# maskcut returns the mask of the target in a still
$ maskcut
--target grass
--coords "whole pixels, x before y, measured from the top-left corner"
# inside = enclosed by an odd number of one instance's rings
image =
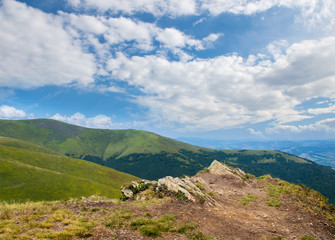
[[[266,203],[268,206],[275,207],[280,207],[280,200],[276,199],[271,199],[266,202]]]
[[[157,237],[162,235],[162,233],[170,231],[176,221],[176,219],[173,215],[168,214],[164,215],[160,218],[161,219],[155,220],[142,217],[131,222],[130,225],[131,228],[140,231],[142,235],[149,237]]]
[[[318,238],[311,236],[305,236],[300,239],[301,240],[318,240]]]
[[[186,234],[193,230],[194,230],[199,226],[196,223],[192,222],[190,223],[188,223],[181,226],[176,229],[176,232]]]
[[[252,182],[252,180],[256,177],[254,175],[247,173],[240,178],[244,181],[248,180],[248,181]]]
[[[186,149],[197,152],[200,148],[195,146],[157,135],[149,132],[137,130],[117,130],[95,129],[85,128],[53,120],[49,119],[34,119],[32,120],[0,120],[0,136],[15,138],[49,148],[63,154],[67,153],[76,157],[83,155],[89,155],[101,157],[105,159],[115,155],[124,156],[133,153],[159,153],[163,151],[175,153],[182,149]]]
[[[204,185],[203,185],[199,183],[197,183],[196,186],[202,191],[206,190],[205,189]]]
[[[204,168],[197,173],[208,173],[209,171],[209,169],[208,168]]]
[[[250,194],[249,194],[246,196],[242,197],[241,202],[243,205],[247,205],[251,202],[253,202],[257,200],[258,198],[258,196]]]
[[[133,216],[129,210],[120,208],[122,209],[118,209],[110,215],[107,216],[104,221],[104,225],[109,228],[113,229],[118,228],[122,228],[128,220],[130,220]]]
[[[7,216],[0,221],[0,239],[69,239],[75,237],[87,237],[92,235],[90,231],[95,226],[95,222],[89,222],[87,217],[78,215],[73,211],[63,206],[61,202],[37,202],[15,203],[7,204],[9,203],[2,202],[0,206],[0,211]]]
[[[15,138],[45,147],[62,154],[66,154],[69,156],[84,159],[147,179],[156,179],[166,176],[194,175],[200,170],[209,165],[214,159],[232,165],[257,176],[265,174],[269,174],[293,182],[301,182],[321,192],[335,202],[335,189],[331,186],[335,186],[335,173],[332,169],[318,165],[304,159],[288,154],[276,151],[248,150],[217,150],[202,148],[157,135],[149,132],[134,130],[116,130],[90,129],[72,125],[49,119],[35,119],[33,120],[0,120],[0,136]],[[30,146],[9,146],[37,152],[46,150],[38,149],[26,149]],[[22,182],[11,186],[18,187]],[[295,169],[288,173],[287,169]],[[49,152],[50,156],[55,153]]]
[[[82,160],[70,158],[63,156],[23,149],[11,146],[0,145],[0,200],[10,200],[21,201],[32,200],[36,201],[43,200],[47,200],[68,199],[72,197],[89,196],[94,194],[103,195],[114,198],[121,196],[120,188],[122,184],[134,180],[138,180],[138,178],[115,170]],[[16,143],[20,146],[24,145],[21,141],[11,140],[12,143]],[[30,149],[34,148],[34,144],[26,144]]]
[[[268,199],[266,203],[268,206],[277,207],[281,207],[283,199],[290,199],[291,203],[295,204],[303,208],[307,211],[311,212],[317,215],[325,217],[331,221],[335,221],[334,213],[334,206],[329,204],[328,203],[328,199],[320,193],[304,185],[300,184],[293,184],[282,180],[276,179],[270,180],[266,177],[264,177],[268,180],[265,184],[267,191]]]
[[[209,236],[207,236],[201,232],[193,232],[186,234],[189,240],[212,240],[213,238]]]

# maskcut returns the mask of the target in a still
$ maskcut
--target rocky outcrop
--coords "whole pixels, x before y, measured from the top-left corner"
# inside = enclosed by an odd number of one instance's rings
[[[187,199],[194,202],[198,200],[201,201],[205,201],[206,199],[211,203],[215,203],[214,199],[206,193],[204,185],[206,184],[202,178],[203,177],[196,175],[198,176],[190,177],[187,176],[183,177],[173,177],[169,176],[162,178],[157,181],[142,180],[138,182],[132,182],[126,186],[122,186],[121,190],[123,194],[123,199],[133,198],[139,193],[149,188],[160,195],[162,195],[162,192],[166,193],[170,193],[175,195],[182,199]],[[214,176],[218,176],[225,179],[230,179],[234,181],[242,182],[242,178],[246,175],[242,170],[229,167],[215,160],[214,160],[208,169],[208,173]]]
[[[236,177],[240,178],[247,174],[244,171],[238,168],[234,168],[228,167],[228,166],[221,163],[216,160],[214,160],[211,164],[208,169],[209,171],[209,173],[218,175]]]
[[[201,190],[192,180],[190,177],[186,177],[182,178],[168,176],[163,178],[162,178],[157,181],[152,181],[144,180],[137,182],[132,182],[128,185],[121,187],[122,194],[124,199],[133,198],[137,194],[151,187],[154,192],[159,192],[172,193],[179,196],[179,197],[184,198],[190,200],[194,202],[198,199],[204,198],[205,194]]]
[[[158,184],[162,186],[166,186],[168,191],[176,192],[176,193],[180,192],[184,194],[186,198],[192,201],[196,201],[197,198],[204,196],[204,194],[199,188],[196,184],[193,183],[190,177],[179,178],[175,178],[168,176],[166,177],[158,180]]]

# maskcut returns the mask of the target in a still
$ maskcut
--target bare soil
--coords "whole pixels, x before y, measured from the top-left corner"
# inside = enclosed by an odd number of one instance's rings
[[[280,206],[270,206],[266,203],[269,199],[268,191],[265,185],[267,181],[272,181],[276,184],[276,179],[270,179],[266,181],[259,181],[255,179],[251,181],[215,175],[208,173],[201,173],[194,177],[193,180],[199,182],[205,187],[205,191],[214,195],[214,200],[205,202],[179,201],[173,198],[167,198],[155,203],[146,203],[145,200],[128,200],[124,203],[96,202],[87,202],[85,206],[89,208],[95,207],[99,209],[98,213],[102,209],[108,212],[112,212],[120,208],[129,210],[135,219],[139,217],[147,216],[152,219],[158,219],[165,214],[171,214],[177,218],[176,227],[191,222],[196,223],[199,227],[195,230],[215,239],[229,239],[234,240],[257,239],[300,239],[305,236],[312,236],[318,239],[335,239],[335,226],[334,222],[319,214],[308,210],[308,207],[298,203],[288,195],[281,198]],[[85,239],[153,239],[143,236],[138,230],[132,230],[128,225],[117,229],[111,229],[100,225],[91,231],[92,235]],[[174,232],[168,232],[155,239],[188,239],[187,235]],[[243,204],[243,200],[249,196],[255,196],[250,202]],[[95,213],[91,213],[93,218]],[[142,201],[143,205],[139,203]]]

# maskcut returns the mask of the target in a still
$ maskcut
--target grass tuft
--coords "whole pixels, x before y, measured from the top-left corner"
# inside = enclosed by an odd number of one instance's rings
[[[241,201],[243,205],[247,205],[251,202],[253,202],[257,200],[258,198],[258,196],[250,194],[249,194],[246,196],[242,197]]]
[[[152,237],[156,237],[161,236],[163,232],[167,232],[171,230],[176,220],[174,216],[169,214],[165,214],[167,215],[163,215],[161,219],[157,220],[149,219],[142,217],[133,221],[130,223],[130,227],[135,230],[139,230],[140,232],[143,236]]]

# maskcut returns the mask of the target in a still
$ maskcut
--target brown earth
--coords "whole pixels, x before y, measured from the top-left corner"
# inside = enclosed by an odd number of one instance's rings
[[[155,239],[211,239],[204,236],[209,236],[213,239],[230,239],[234,240],[255,239],[301,239],[305,236],[315,237],[310,239],[335,239],[335,213],[329,210],[329,205],[319,208],[316,203],[313,190],[307,197],[305,201],[287,193],[279,195],[269,193],[269,186],[286,186],[283,181],[269,177],[262,180],[252,178],[244,180],[228,175],[217,175],[205,172],[192,177],[192,181],[196,182],[204,187],[203,191],[213,197],[211,201],[200,201],[193,202],[188,200],[180,201],[173,197],[167,197],[160,199],[155,197],[151,190],[146,190],[138,195],[139,200],[128,200],[124,203],[115,203],[100,201],[84,201],[80,206],[72,207],[79,212],[83,205],[87,208],[97,208],[96,213],[92,213],[91,218],[97,217],[103,211],[111,213],[121,208],[129,211],[133,217],[121,227],[113,229],[100,225],[94,228],[91,232],[92,236],[85,239],[153,239],[144,236],[137,230],[133,230],[128,226],[131,220],[143,217],[150,219],[158,219],[167,213],[176,217],[175,228],[184,224],[191,223],[198,226],[194,231],[203,234],[197,235],[190,235],[174,232],[166,232]],[[281,203],[270,206],[271,199],[276,199]]]

